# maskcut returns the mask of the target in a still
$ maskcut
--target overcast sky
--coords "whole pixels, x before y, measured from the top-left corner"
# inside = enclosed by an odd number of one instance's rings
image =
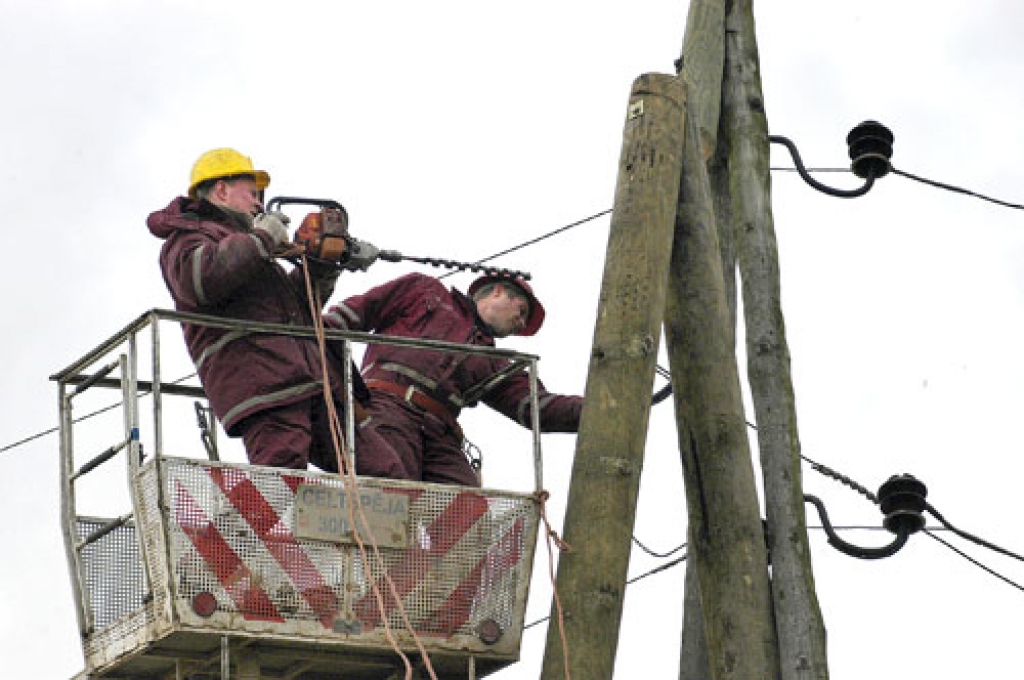
[[[2,197],[10,255],[0,274],[6,313],[0,447],[57,425],[56,386],[47,379],[147,309],[171,306],[156,264],[159,242],[146,231],[144,218],[186,189],[190,165],[203,150],[233,145],[273,175],[269,195],[329,196],[347,206],[354,235],[409,254],[475,260],[611,207],[630,83],[642,72],[671,72],[681,44],[687,8],[683,1],[580,2],[168,2],[5,0],[0,24]],[[773,204],[803,452],[874,489],[893,474],[911,473],[928,485],[930,502],[956,526],[1023,553],[1020,494],[1024,368],[1020,355],[1024,314],[1024,213],[891,176],[860,200],[834,199],[814,191],[792,173],[775,171]],[[1024,202],[1021,68],[1024,63],[1024,9],[1010,0],[822,2],[791,0],[755,7],[769,129],[796,141],[809,167],[847,168],[846,133],[863,119],[878,119],[894,131],[896,168],[1016,203]],[[893,558],[868,563],[838,554],[813,530],[813,562],[834,679],[1013,677],[1024,661],[1019,640],[1024,594],[921,534]],[[58,519],[58,438],[51,434],[0,453],[0,653],[7,678],[69,678],[83,667]],[[549,317],[540,335],[512,345],[541,355],[540,375],[553,390],[579,393],[584,387],[608,227],[607,216],[501,259],[500,265],[531,271]],[[615,677],[675,678],[684,568],[678,566],[629,587]],[[653,411],[635,536],[657,552],[684,542],[686,521],[671,405]],[[470,438],[484,448],[487,485],[530,488],[529,438],[482,409],[463,418]],[[878,525],[882,516],[862,497],[805,467],[805,488],[823,499],[835,524]],[[545,477],[554,521],[560,527],[575,437],[553,434],[545,439]],[[542,624],[523,633],[523,660],[495,678],[537,678],[546,634]],[[366,273],[344,276],[337,295],[353,294],[411,269],[382,262]],[[1024,583],[1024,564],[940,534],[1017,583]],[[527,621],[549,613],[546,555],[540,550]],[[199,455],[193,419],[186,414],[172,428],[185,453]],[[110,432],[91,432],[97,453],[121,437],[115,417]],[[636,576],[664,562],[635,551],[630,573]],[[864,531],[844,535],[867,546],[889,542],[885,533]],[[818,179],[847,189],[858,184],[850,174],[828,173]],[[792,165],[781,149],[773,149],[773,167]],[[445,280],[464,289],[471,279],[464,273]]]

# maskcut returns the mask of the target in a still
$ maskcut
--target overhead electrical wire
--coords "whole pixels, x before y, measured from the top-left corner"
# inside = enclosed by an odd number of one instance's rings
[[[60,427],[53,427],[22,439],[0,448],[0,453],[4,453],[8,450],[12,449],[58,431]],[[105,406],[76,418],[72,422],[76,424],[97,416],[114,409],[122,405],[123,401],[119,401]],[[194,371],[191,373],[173,381],[169,384],[175,385],[179,384],[197,375]],[[139,397],[144,397],[150,395],[151,391],[144,391],[139,393]]]
[[[687,559],[688,553],[683,555],[669,562],[660,565],[627,580],[624,584],[627,586],[678,565]],[[550,620],[551,616],[545,616],[528,623],[523,626],[524,631],[528,629]],[[680,547],[685,547],[685,543],[684,545]]]
[[[524,242],[478,260],[472,264],[483,264],[502,256],[540,242],[546,239],[611,213],[612,209],[604,210],[561,227]],[[437,277],[439,279],[445,278],[458,272],[449,272]]]
[[[978,545],[1020,561],[1024,561],[1024,556],[994,544],[965,531],[959,529],[950,523],[930,504],[926,502],[925,510],[932,515],[948,530],[964,539],[975,543]]]
[[[956,553],[976,566],[1017,589],[1024,591],[1024,586],[1019,584],[1005,576],[997,572],[943,539],[938,537],[932,530],[924,529],[922,531],[927,535]]]
[[[1024,205],[1004,201],[974,192],[967,189],[921,177],[907,172],[901,171],[893,167],[891,169],[894,174],[941,189],[970,196],[1002,206],[1015,209],[1024,209]]]
[[[684,554],[672,561],[661,565],[639,575],[627,580],[625,585],[630,585],[653,575],[669,569],[687,560],[688,554]]]
[[[656,558],[665,558],[669,557],[683,549],[688,545],[685,542],[669,551],[664,553],[659,553],[652,550],[639,541],[634,534],[632,538],[633,543],[639,547],[643,551],[649,555]]]
[[[995,198],[958,186],[922,177],[896,168],[890,165],[890,169],[893,174],[940,189],[980,199],[994,204],[1013,209],[1024,210],[1024,204],[1014,203]],[[848,168],[809,168],[806,172],[815,173],[848,173],[853,172]],[[773,171],[794,172],[800,172],[796,167],[781,167],[773,166],[768,169]]]

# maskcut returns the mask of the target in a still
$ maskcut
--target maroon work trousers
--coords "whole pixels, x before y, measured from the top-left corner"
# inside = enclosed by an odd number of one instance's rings
[[[463,452],[461,439],[440,419],[398,396],[371,388],[372,399],[367,411],[369,417],[358,429],[356,448],[357,470],[360,474],[475,487],[480,487],[479,479]]]
[[[306,469],[310,463],[325,471],[338,472],[337,459],[326,406],[320,395],[299,402],[258,412],[247,417],[239,423],[239,434],[244,442],[248,459],[251,464],[297,469]],[[383,477],[404,478],[404,467],[395,460],[390,461],[385,457],[376,457],[374,466],[363,470],[357,461],[357,473]],[[365,431],[356,428],[356,450],[363,446],[387,452],[387,445],[373,441],[377,435],[373,430]],[[344,410],[336,403],[336,410],[344,432]]]

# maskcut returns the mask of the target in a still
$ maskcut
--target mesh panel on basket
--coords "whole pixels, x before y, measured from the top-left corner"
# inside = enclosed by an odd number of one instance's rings
[[[93,629],[101,629],[125,615],[142,608],[145,588],[134,523],[128,523],[117,528],[84,547],[81,553],[85,594],[92,616]],[[103,526],[107,520],[88,518],[78,518],[76,525],[79,540],[83,540],[90,534]]]
[[[503,631],[516,624],[517,593],[526,572],[527,538],[533,535],[534,509],[529,499],[433,485],[397,484],[378,479],[360,479],[361,487],[409,496],[408,534],[405,548],[379,548],[379,562],[368,543],[366,562],[357,546],[294,537],[295,491],[301,483],[343,488],[343,479],[311,473],[222,466],[169,459],[167,481],[170,506],[170,553],[178,596],[190,607],[199,594],[216,599],[216,611],[238,613],[247,621],[311,621],[324,634],[341,631],[352,635],[377,630],[383,623],[372,585],[375,581],[382,592],[387,622],[399,635],[404,627],[400,611],[383,576],[386,570],[408,616],[418,633],[431,636],[474,635],[481,621],[494,621]]]

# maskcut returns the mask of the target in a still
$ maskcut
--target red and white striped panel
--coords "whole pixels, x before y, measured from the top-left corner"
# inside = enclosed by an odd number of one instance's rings
[[[361,484],[409,496],[410,506],[407,549],[379,548],[382,565],[372,555],[365,564],[356,547],[303,539],[293,535],[295,491],[301,483],[319,483],[342,487],[342,479],[280,470],[178,462],[170,465],[167,478],[172,505],[171,550],[178,594],[200,613],[202,602],[215,603],[214,611],[239,613],[247,621],[282,623],[295,620],[318,621],[324,629],[359,635],[376,629],[382,624],[381,608],[393,630],[403,629],[399,600],[418,634],[435,636],[473,635],[482,621],[494,622],[503,631],[513,624],[519,582],[529,573],[527,540],[532,538],[534,508],[527,499],[431,485],[393,485],[384,480],[360,479]],[[380,589],[380,600],[372,588],[374,582]]]

